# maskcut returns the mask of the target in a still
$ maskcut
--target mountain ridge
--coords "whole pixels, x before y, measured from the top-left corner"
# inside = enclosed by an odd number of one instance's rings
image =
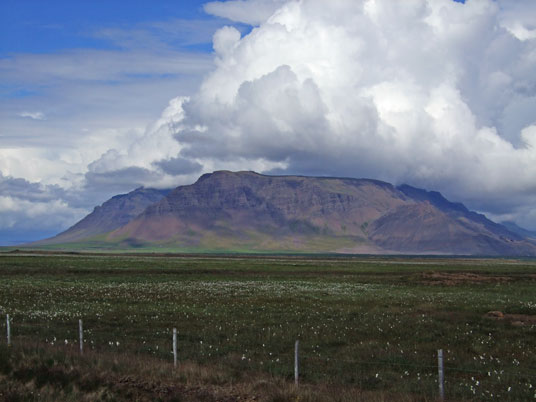
[[[505,227],[512,232],[517,234],[525,238],[536,240],[536,231],[532,230],[529,230],[525,228],[521,227],[514,222],[510,221],[503,221],[505,222],[501,222],[501,225]]]
[[[496,255],[536,255],[536,244],[458,203],[450,202],[438,192],[420,189],[405,184],[397,186],[379,180],[331,177],[316,177],[292,175],[271,176],[249,171],[218,171],[202,175],[195,183],[175,188],[131,218],[126,223],[107,232],[102,237],[104,242],[117,247],[163,247],[180,250],[262,252],[353,253]]]
[[[111,231],[126,224],[142,212],[148,206],[158,201],[169,193],[172,189],[166,189],[162,190],[140,187],[128,193],[115,195],[100,205],[95,207],[91,213],[75,224],[66,230],[51,238],[32,243],[36,245],[42,245],[77,241],[106,233]]]

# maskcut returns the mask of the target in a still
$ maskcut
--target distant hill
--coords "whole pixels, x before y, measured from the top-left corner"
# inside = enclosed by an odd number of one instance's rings
[[[114,197],[70,229],[51,240],[55,243],[90,240],[90,235],[107,233],[98,237],[110,247],[124,248],[135,247],[162,247],[179,251],[349,253],[455,254],[466,255],[536,255],[536,243],[468,209],[461,204],[448,201],[438,192],[431,192],[406,185],[396,187],[388,183],[367,179],[290,176],[270,176],[249,172],[218,171],[200,177],[196,183],[178,187],[167,194],[155,190],[139,189],[124,196]]]
[[[502,224],[502,225],[512,232],[516,233],[521,236],[525,238],[532,239],[536,240],[536,231],[534,231],[528,230],[519,226],[515,223],[513,222],[508,221],[500,223]]]
[[[160,190],[145,188],[141,187],[127,194],[116,195],[101,205],[94,208],[92,212],[80,221],[65,231],[52,238],[33,243],[35,245],[58,244],[65,243],[76,242],[90,238],[94,236],[106,233],[125,225],[145,210],[150,205],[160,200],[172,190]]]

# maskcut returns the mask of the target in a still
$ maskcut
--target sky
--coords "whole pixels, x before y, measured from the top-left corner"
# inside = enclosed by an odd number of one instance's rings
[[[3,0],[0,4],[0,246],[49,237],[69,227],[111,196],[141,187],[169,188],[194,182],[203,173],[221,169],[250,170],[268,174],[292,174],[370,178],[435,190],[497,221],[512,221],[536,231],[536,2],[532,0],[332,0],[230,0],[226,1],[148,0],[117,1]]]

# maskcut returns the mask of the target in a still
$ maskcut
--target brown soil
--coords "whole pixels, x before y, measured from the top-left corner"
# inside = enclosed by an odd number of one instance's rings
[[[149,381],[143,381],[132,376],[128,376],[119,379],[110,381],[110,385],[116,389],[121,390],[120,394],[126,395],[130,397],[135,397],[135,400],[146,401],[151,401],[156,399],[166,401],[177,400],[188,401],[225,402],[244,401],[249,402],[258,399],[254,396],[241,395],[241,392],[233,392],[232,389],[208,385],[200,386],[188,386],[180,384],[174,384],[156,383]]]
[[[465,272],[461,273],[431,272],[422,273],[422,279],[423,283],[431,285],[443,285],[452,286],[462,284],[473,284],[496,283],[504,283],[521,279],[528,280],[536,280],[536,275],[515,275],[511,276],[487,274],[481,274]]]
[[[516,326],[531,325],[536,324],[536,315],[516,314],[507,314],[500,311],[490,311],[483,316],[486,318],[496,320],[504,320],[510,322],[511,325]]]

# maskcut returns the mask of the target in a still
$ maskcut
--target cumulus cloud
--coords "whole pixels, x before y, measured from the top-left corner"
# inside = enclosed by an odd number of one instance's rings
[[[159,161],[158,161],[153,164],[160,167],[164,172],[173,175],[181,175],[194,173],[198,172],[202,169],[202,165],[192,160],[187,159],[183,157],[177,157]]]
[[[0,61],[1,75],[11,82],[27,82],[33,85],[72,83],[62,105],[75,101],[79,110],[92,110],[83,118],[77,115],[60,135],[51,113],[38,102],[24,106],[17,100],[1,103],[0,117],[15,116],[22,110],[43,110],[49,119],[36,122],[30,115],[16,119],[17,126],[26,128],[17,136],[9,135],[11,120],[3,118],[2,138],[5,146],[0,151],[0,170],[6,175],[27,178],[0,181],[3,196],[4,220],[31,216],[15,211],[12,203],[44,205],[51,201],[60,219],[73,218],[79,210],[101,203],[111,195],[138,187],[169,187],[194,182],[200,173],[218,169],[253,170],[268,173],[325,175],[375,178],[442,191],[447,197],[499,219],[515,220],[522,225],[536,230],[536,114],[536,74],[535,3],[531,0],[467,0],[465,4],[447,0],[299,0],[235,0],[210,2],[204,6],[206,13],[255,27],[246,35],[233,26],[222,27],[213,36],[213,63],[205,56],[170,51],[172,39],[160,43],[154,32],[173,31],[177,26],[138,27],[134,31],[108,30],[99,34],[122,45],[128,52],[78,50],[55,55],[19,55]],[[186,77],[181,81],[148,82],[143,87],[130,78],[145,75]],[[186,95],[173,98],[157,120],[145,128],[148,114],[172,96]],[[193,77],[205,76],[198,90],[181,91]],[[148,36],[159,46],[148,45],[136,47],[136,43]],[[26,132],[32,132],[23,148],[8,145],[21,143]],[[102,60],[96,69],[93,60]],[[93,125],[97,114],[100,126]]]
[[[30,182],[22,178],[16,178],[8,176],[4,176],[0,170],[0,194],[7,197],[19,199],[32,202],[33,201],[45,202],[61,198],[65,196],[65,192],[61,187],[54,185],[43,185],[39,183]]]
[[[141,167],[131,166],[132,167],[121,168],[103,172],[96,172],[90,171],[85,175],[87,188],[92,191],[108,191],[110,190],[118,192],[130,191],[130,190],[139,186],[144,183],[152,183],[156,181],[160,178],[157,173]]]
[[[80,211],[74,210],[61,200],[56,200],[43,202],[39,202],[24,200],[2,195],[0,198],[0,230],[7,228],[24,229],[35,228],[35,221],[39,221],[39,227],[41,230],[49,228],[57,229],[62,227],[73,220],[80,218]]]
[[[24,179],[5,176],[0,171],[0,243],[9,244],[14,244],[29,240],[36,240],[41,236],[49,236],[58,232],[76,220],[81,218],[86,210],[76,206],[76,196],[73,197],[60,187],[53,185],[44,185],[40,183],[30,182]],[[34,232],[35,237],[27,236],[28,231]]]
[[[0,169],[4,179],[0,185],[0,196],[6,197],[0,207],[0,245],[15,232],[20,240],[30,234],[64,230],[92,208],[119,192],[125,192],[141,185],[171,187],[194,177],[178,179],[170,165],[160,165],[156,162],[175,159],[180,149],[170,129],[176,117],[165,113],[153,122],[171,98],[192,93],[197,89],[204,75],[213,68],[212,57],[206,50],[215,30],[223,25],[221,19],[186,20],[166,18],[162,21],[155,21],[117,27],[89,26],[77,34],[89,35],[114,44],[110,49],[85,48],[67,49],[57,52],[13,53],[0,59]],[[28,203],[35,203],[37,210],[50,202],[50,216],[33,218],[22,211],[32,209]],[[25,206],[18,212],[13,209],[15,205]]]
[[[484,0],[468,0],[463,4],[448,0],[415,0],[400,2],[385,0],[341,0],[327,3],[321,0],[269,2],[271,16],[263,15],[248,20],[239,14],[258,4],[256,0],[209,3],[205,10],[233,20],[260,24],[243,38],[233,27],[222,28],[214,36],[216,70],[206,78],[197,94],[181,105],[185,115],[176,134],[181,156],[215,164],[241,159],[250,164],[260,160],[273,165],[273,172],[375,177],[397,183],[406,182],[445,192],[451,198],[467,202],[470,207],[497,214],[515,210],[519,211],[536,197],[536,150],[534,140],[536,125],[536,41],[532,38],[534,1],[515,2]]]
[[[500,18],[502,25],[521,41],[536,39],[536,3],[531,0],[523,0],[511,1],[501,0],[500,5],[502,10]]]
[[[126,146],[109,149],[97,159],[88,165],[88,171],[85,175],[87,188],[95,190],[104,189],[122,191],[138,186],[157,187],[171,187],[178,182],[173,176],[190,174],[200,170],[200,166],[196,161],[177,157],[181,150],[181,146],[174,138],[175,131],[183,129],[181,122],[184,118],[182,104],[187,101],[188,97],[178,97],[171,100],[159,119],[150,125],[140,134]]]
[[[34,54],[16,54],[0,59],[0,85],[2,92],[0,99],[0,171],[15,177],[23,177],[29,180],[71,187],[73,174],[79,175],[75,184],[83,188],[82,180],[89,165],[111,149],[125,150],[145,133],[147,125],[154,121],[170,99],[180,94],[188,94],[195,91],[204,75],[213,68],[211,54],[172,49],[166,43],[155,48],[141,47],[118,50],[102,50],[86,49],[68,50],[58,53]],[[173,21],[161,28],[172,36]]]

